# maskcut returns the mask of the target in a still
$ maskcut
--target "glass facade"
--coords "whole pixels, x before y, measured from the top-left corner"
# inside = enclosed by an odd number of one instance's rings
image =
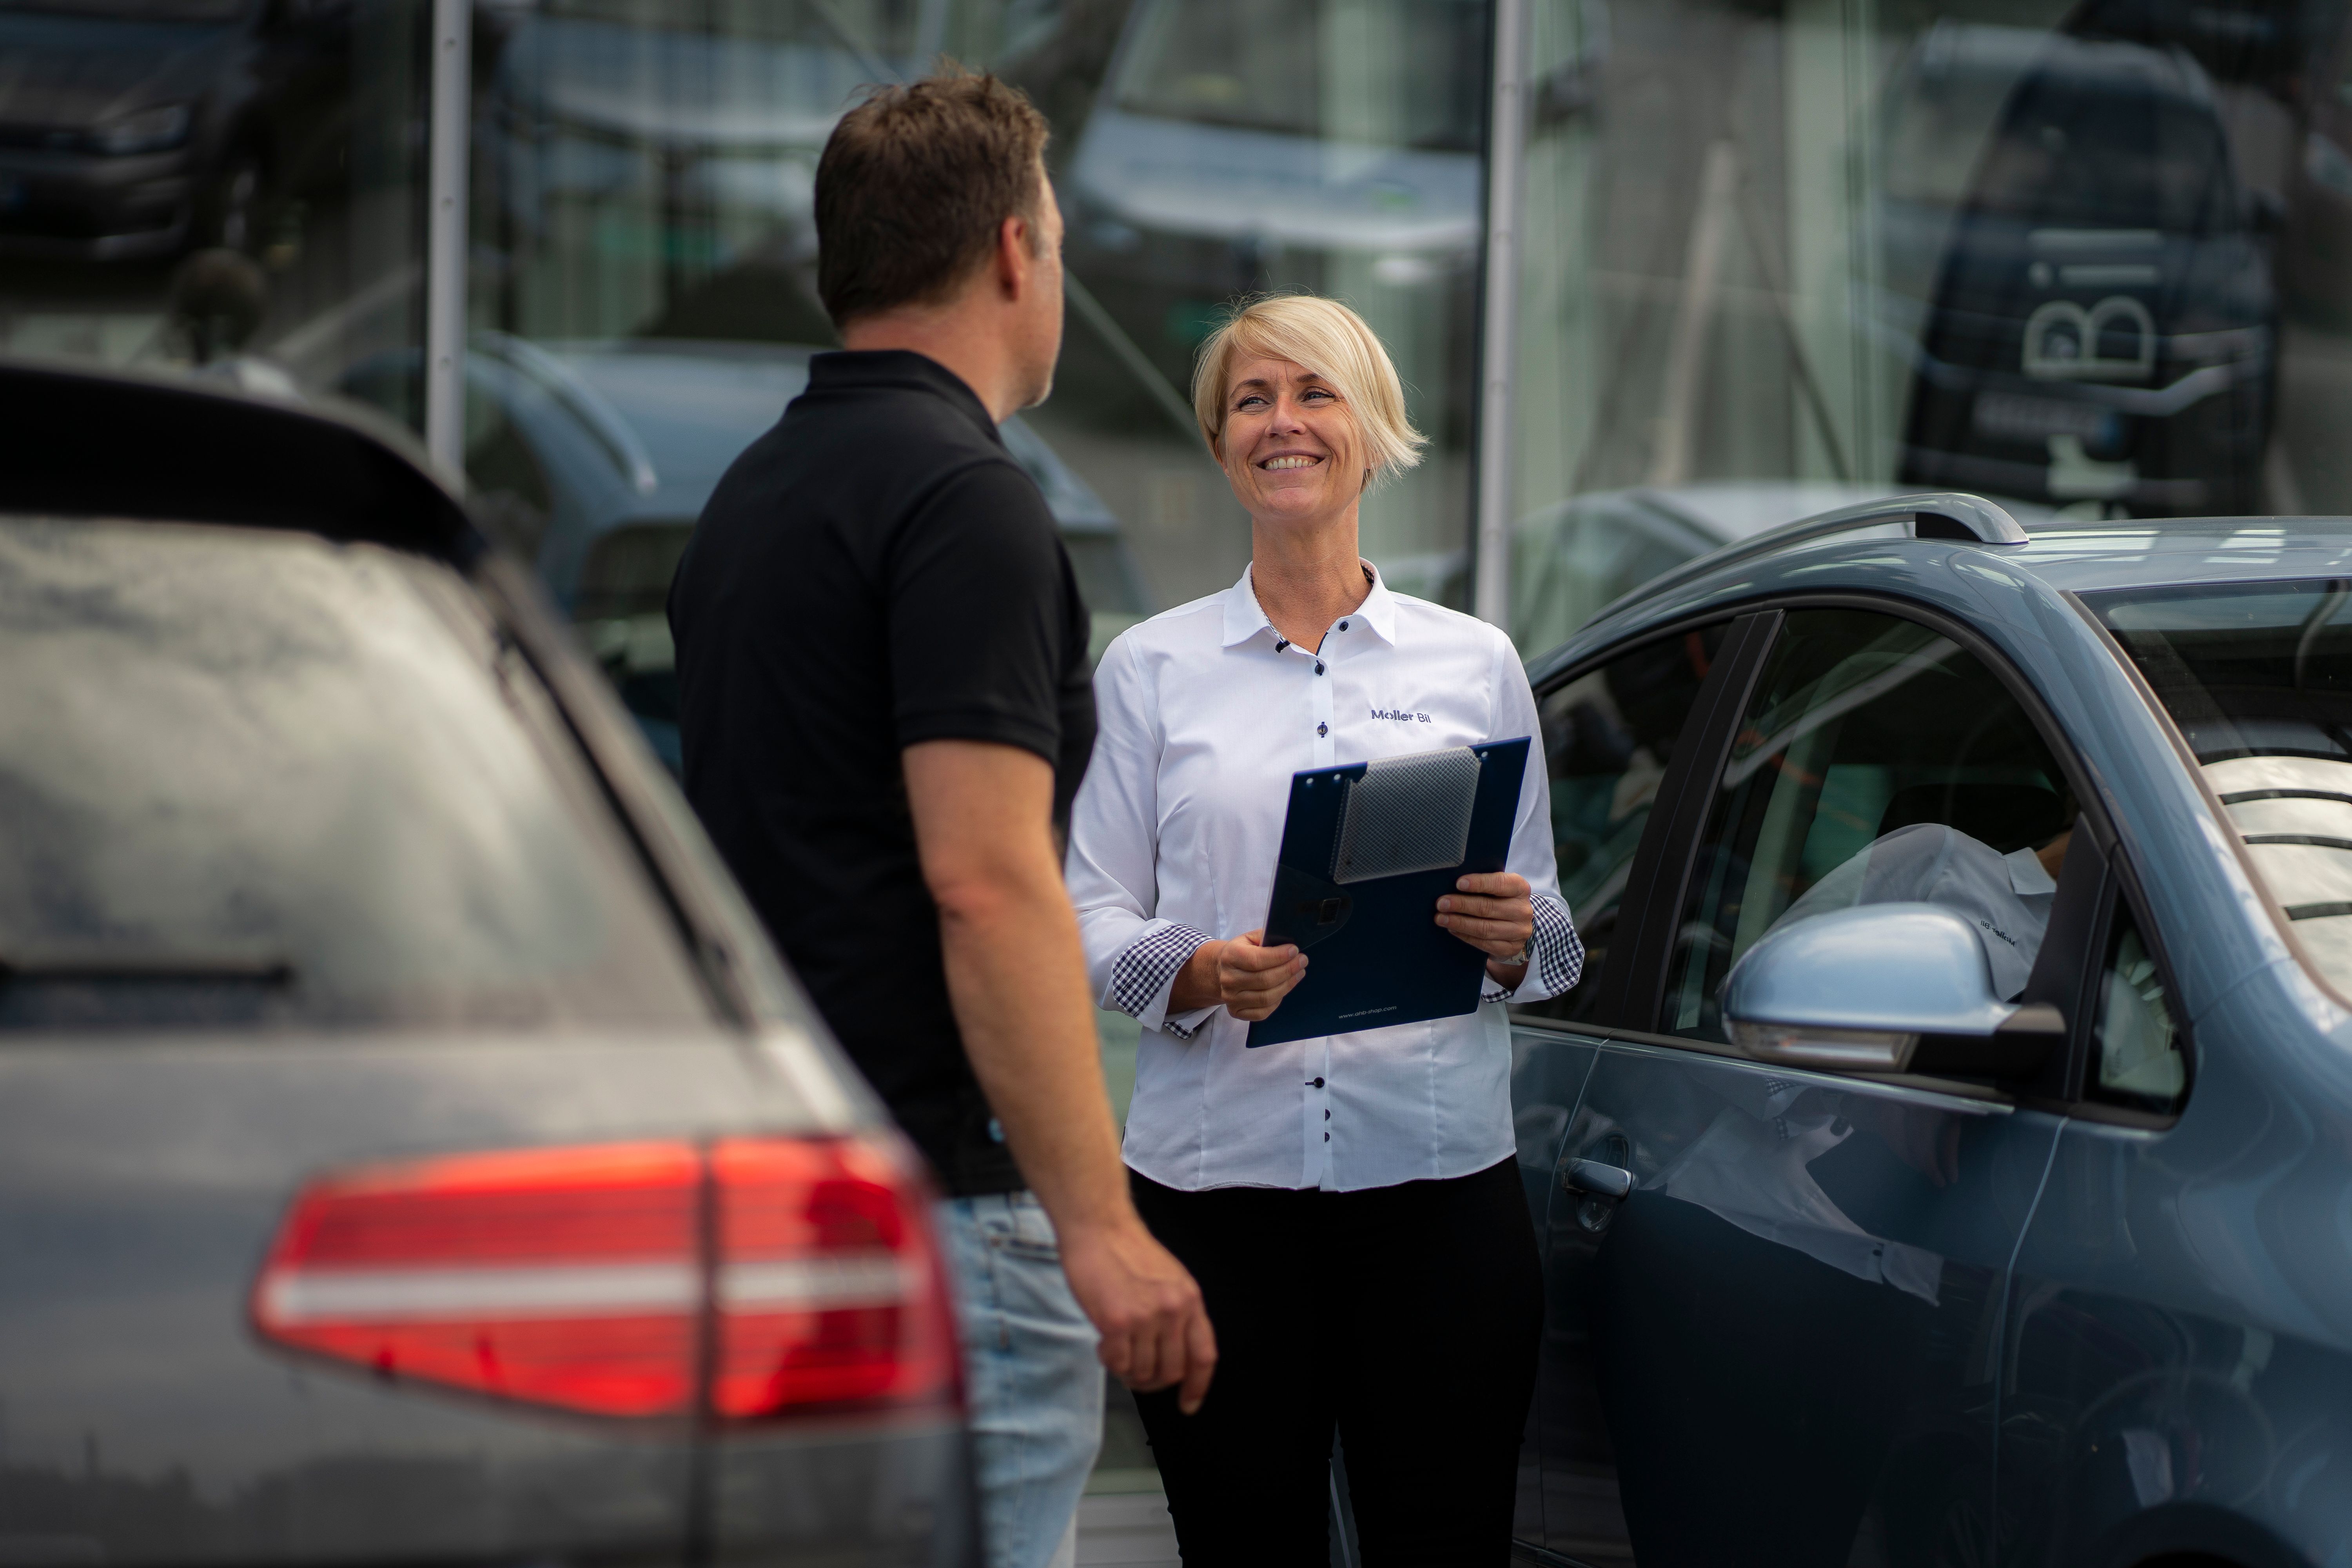
[[[419,340],[424,302],[421,240],[426,0],[7,0],[0,5],[0,353],[83,358],[115,365],[187,368],[266,390],[326,389],[349,364]]]
[[[1538,103],[1528,135],[1513,475],[1517,534],[1513,627],[1529,652],[1676,556],[1839,501],[1921,489],[1965,489],[2005,500],[2027,521],[2045,510],[2155,517],[2352,509],[2352,473],[2331,433],[2347,409],[2352,268],[2352,78],[2337,0],[1986,0],[1979,5],[1800,0],[1769,4],[1646,0],[1589,11],[1538,9]],[[1547,58],[1589,61],[1555,92]]]
[[[1494,16],[1489,0],[1310,0],[1269,17],[1205,0],[474,0],[464,137],[471,192],[465,272],[464,465],[488,516],[535,560],[667,752],[667,645],[657,612],[670,562],[718,472],[788,401],[831,331],[814,300],[810,191],[817,150],[856,89],[952,55],[1022,84],[1049,114],[1073,289],[1059,389],[1011,437],[1054,501],[1107,637],[1137,616],[1223,586],[1246,559],[1247,526],[1193,435],[1185,396],[1192,352],[1227,302],[1255,290],[1311,288],[1354,302],[1390,342],[1433,450],[1423,468],[1367,501],[1365,546],[1398,585],[1466,606],[1475,492],[1498,486],[1515,526],[1508,620],[1532,653],[1656,570],[1725,541],[1824,506],[1911,488],[1968,488],[2018,508],[2148,515],[2352,510],[2352,461],[2330,435],[2352,401],[2352,56],[2340,0],[1527,0],[1522,180],[1507,199],[1519,240],[1507,455],[1493,474],[1474,472]],[[356,399],[422,426],[431,0],[0,0],[0,351],[184,369],[262,389]]]

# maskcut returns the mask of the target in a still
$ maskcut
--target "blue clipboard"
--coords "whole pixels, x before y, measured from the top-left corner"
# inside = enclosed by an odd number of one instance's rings
[[[1249,1026],[1250,1047],[1472,1013],[1479,1004],[1486,955],[1435,924],[1435,902],[1464,873],[1504,870],[1531,742],[1523,738],[1295,773],[1264,938],[1267,947],[1294,942],[1311,959],[1304,977],[1269,1017]]]

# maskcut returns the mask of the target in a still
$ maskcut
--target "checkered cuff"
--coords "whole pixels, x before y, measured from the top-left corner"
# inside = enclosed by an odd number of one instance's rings
[[[1585,957],[1583,944],[1564,908],[1548,896],[1537,895],[1532,900],[1534,926],[1531,960],[1517,989],[1507,992],[1488,976],[1482,991],[1481,1002],[1532,1002],[1558,995],[1573,988],[1580,978]]]
[[[1180,923],[1167,922],[1152,925],[1117,956],[1113,963],[1110,1001],[1115,1007],[1137,1017],[1146,1028],[1160,1028],[1182,1040],[1196,1037],[1214,1008],[1197,1009],[1177,1017],[1167,1011],[1174,979],[1195,951],[1212,938],[1206,933]]]

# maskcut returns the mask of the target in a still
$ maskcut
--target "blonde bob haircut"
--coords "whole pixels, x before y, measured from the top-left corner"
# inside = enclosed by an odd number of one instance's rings
[[[1303,294],[1259,297],[1244,303],[1205,342],[1197,358],[1192,390],[1193,408],[1203,433],[1222,465],[1226,459],[1223,434],[1231,378],[1234,366],[1260,357],[1286,360],[1313,372],[1337,391],[1366,448],[1373,483],[1417,465],[1426,438],[1410,424],[1400,378],[1380,339],[1355,311],[1336,300]]]

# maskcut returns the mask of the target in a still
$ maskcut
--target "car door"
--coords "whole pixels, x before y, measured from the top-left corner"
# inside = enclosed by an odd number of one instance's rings
[[[1579,1269],[1590,1250],[1578,1219],[1579,1199],[1559,1186],[1562,1148],[1608,1019],[1622,994],[1620,910],[1646,907],[1626,890],[1652,873],[1667,816],[1656,809],[1685,737],[1705,731],[1704,714],[1740,658],[1754,617],[1681,627],[1568,670],[1544,683],[1538,700],[1560,887],[1588,952],[1580,984],[1561,996],[1514,1009],[1513,1100],[1520,1165],[1547,1270],[1546,1319],[1536,1396],[1523,1448],[1516,1538],[1523,1548],[1598,1564],[1626,1561],[1625,1534],[1605,1425],[1600,1417]]]
[[[1775,923],[1846,903],[1922,898],[1958,906],[1985,931],[1999,988],[2021,1000],[2048,984],[2042,933],[2076,944],[2077,910],[2105,873],[2100,844],[2082,828],[2070,768],[2027,708],[2020,684],[1962,631],[1878,606],[1820,603],[1749,621],[1746,668],[1727,677],[1685,750],[1671,825],[1657,834],[1640,910],[1630,905],[1612,1020],[1595,1028],[1591,1062],[1558,1147],[1546,1263],[1554,1297],[1578,1303],[1593,1404],[1542,1444],[1547,1498],[1567,1489],[1549,1468],[1612,1455],[1627,1550],[1647,1568],[1713,1563],[1986,1563],[1992,1496],[1993,1406],[2001,1286],[2059,1122],[1983,1084],[1793,1069],[1749,1060],[1728,1045],[1717,1003],[1729,967]],[[1556,1540],[1549,1551],[1591,1563],[1607,1543]]]

